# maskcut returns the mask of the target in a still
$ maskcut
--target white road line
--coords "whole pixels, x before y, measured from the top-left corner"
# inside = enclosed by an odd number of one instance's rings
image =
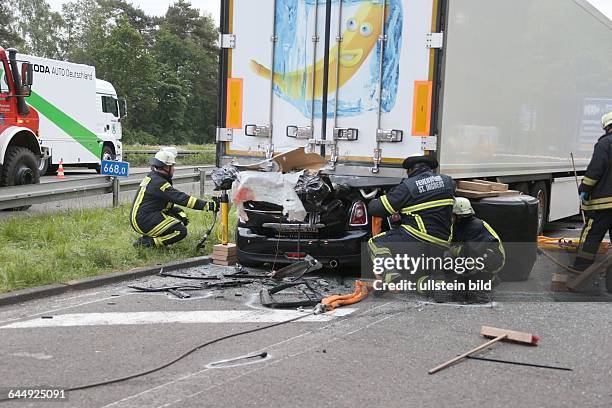
[[[277,323],[305,315],[304,312],[289,310],[254,310],[231,310],[173,311],[132,312],[121,313],[117,312],[107,313],[82,313],[57,315],[50,319],[34,319],[17,322],[0,327],[0,329],[8,329],[56,327],[101,326],[124,325],[135,325],[181,323],[190,324],[199,323]],[[317,315],[311,315],[296,322],[327,322],[337,317],[342,317],[350,314],[357,310],[353,308],[342,308],[328,313]]]

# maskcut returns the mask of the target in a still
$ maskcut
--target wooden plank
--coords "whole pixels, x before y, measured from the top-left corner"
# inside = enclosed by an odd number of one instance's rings
[[[213,246],[213,250],[224,251],[230,251],[234,250],[235,251],[237,249],[236,244],[232,243],[229,243],[225,245],[221,244],[217,244]]]
[[[497,191],[506,191],[510,188],[508,184],[495,182],[485,180],[475,179],[474,182],[488,184],[491,186],[492,190]]]
[[[554,273],[552,276],[551,287],[551,291],[554,292],[566,292],[568,291],[567,284],[568,279],[568,275]]]
[[[610,251],[600,259],[596,261],[579,275],[572,280],[568,282],[567,287],[573,291],[579,290],[582,287],[587,284],[590,279],[599,273],[602,273],[606,271],[608,266],[612,264],[612,251]]]
[[[236,255],[237,251],[235,249],[230,251],[220,251],[216,249],[214,249],[213,252],[213,254],[224,255]]]
[[[470,191],[472,190],[457,189],[455,193],[456,196],[464,197],[469,198],[479,198],[494,197],[499,195],[498,192],[494,192],[492,191],[488,192]]]
[[[222,260],[237,259],[236,255],[229,255],[213,254],[211,257],[212,259],[217,260]]]
[[[461,181],[457,181],[457,189],[476,191],[484,192],[488,192],[492,190],[491,186],[488,184],[469,181],[459,180]]]

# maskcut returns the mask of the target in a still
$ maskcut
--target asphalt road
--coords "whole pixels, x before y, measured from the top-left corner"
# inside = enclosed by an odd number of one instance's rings
[[[364,301],[311,321],[299,321],[215,343],[158,372],[116,384],[70,393],[67,402],[9,402],[0,406],[31,407],[353,407],[610,407],[612,392],[608,379],[612,371],[612,296],[608,294],[555,296],[548,291],[551,273],[557,270],[541,257],[527,282],[502,283],[493,303],[482,306],[434,304],[408,294],[388,294],[379,299],[371,296]],[[156,367],[205,342],[306,313],[297,311],[281,312],[261,307],[258,295],[260,282],[234,289],[192,292],[188,300],[164,294],[141,294],[126,287],[131,283],[154,286],[186,282],[172,278],[150,277],[141,280],[0,308],[0,377],[5,387],[71,387],[107,380]],[[471,360],[460,363],[432,376],[427,374],[428,369],[484,342],[479,333],[482,324],[534,333],[542,338],[538,347],[507,343],[491,346],[479,355],[492,358],[565,367],[574,371],[560,371]],[[325,276],[331,292],[351,292],[351,279]],[[252,359],[220,369],[212,363],[266,351],[267,359]],[[181,271],[190,274],[213,274],[228,270],[213,266]]]

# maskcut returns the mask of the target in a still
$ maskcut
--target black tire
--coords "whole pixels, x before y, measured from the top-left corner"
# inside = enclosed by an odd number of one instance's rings
[[[108,145],[104,145],[101,154],[101,160],[113,160],[113,162],[116,158],[116,155],[113,148],[112,147]],[[96,171],[99,174],[101,171],[101,167],[98,163],[95,167]]]
[[[547,221],[549,199],[547,186],[544,181],[538,181],[532,185],[530,195],[538,199],[539,200],[538,209],[538,235],[542,234]]]
[[[39,161],[32,151],[24,147],[12,146],[7,149],[4,160],[4,164],[0,176],[0,187],[5,187],[30,184],[37,184],[40,182]],[[10,210],[20,211],[27,210],[30,206],[14,207]]]
[[[612,266],[611,266],[609,267],[608,267],[606,275],[606,288],[608,292],[612,294]]]

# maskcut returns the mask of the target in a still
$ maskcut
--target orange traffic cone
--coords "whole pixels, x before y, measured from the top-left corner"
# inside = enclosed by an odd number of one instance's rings
[[[63,160],[60,160],[60,161],[57,173],[57,179],[65,179],[65,177],[63,165]]]

